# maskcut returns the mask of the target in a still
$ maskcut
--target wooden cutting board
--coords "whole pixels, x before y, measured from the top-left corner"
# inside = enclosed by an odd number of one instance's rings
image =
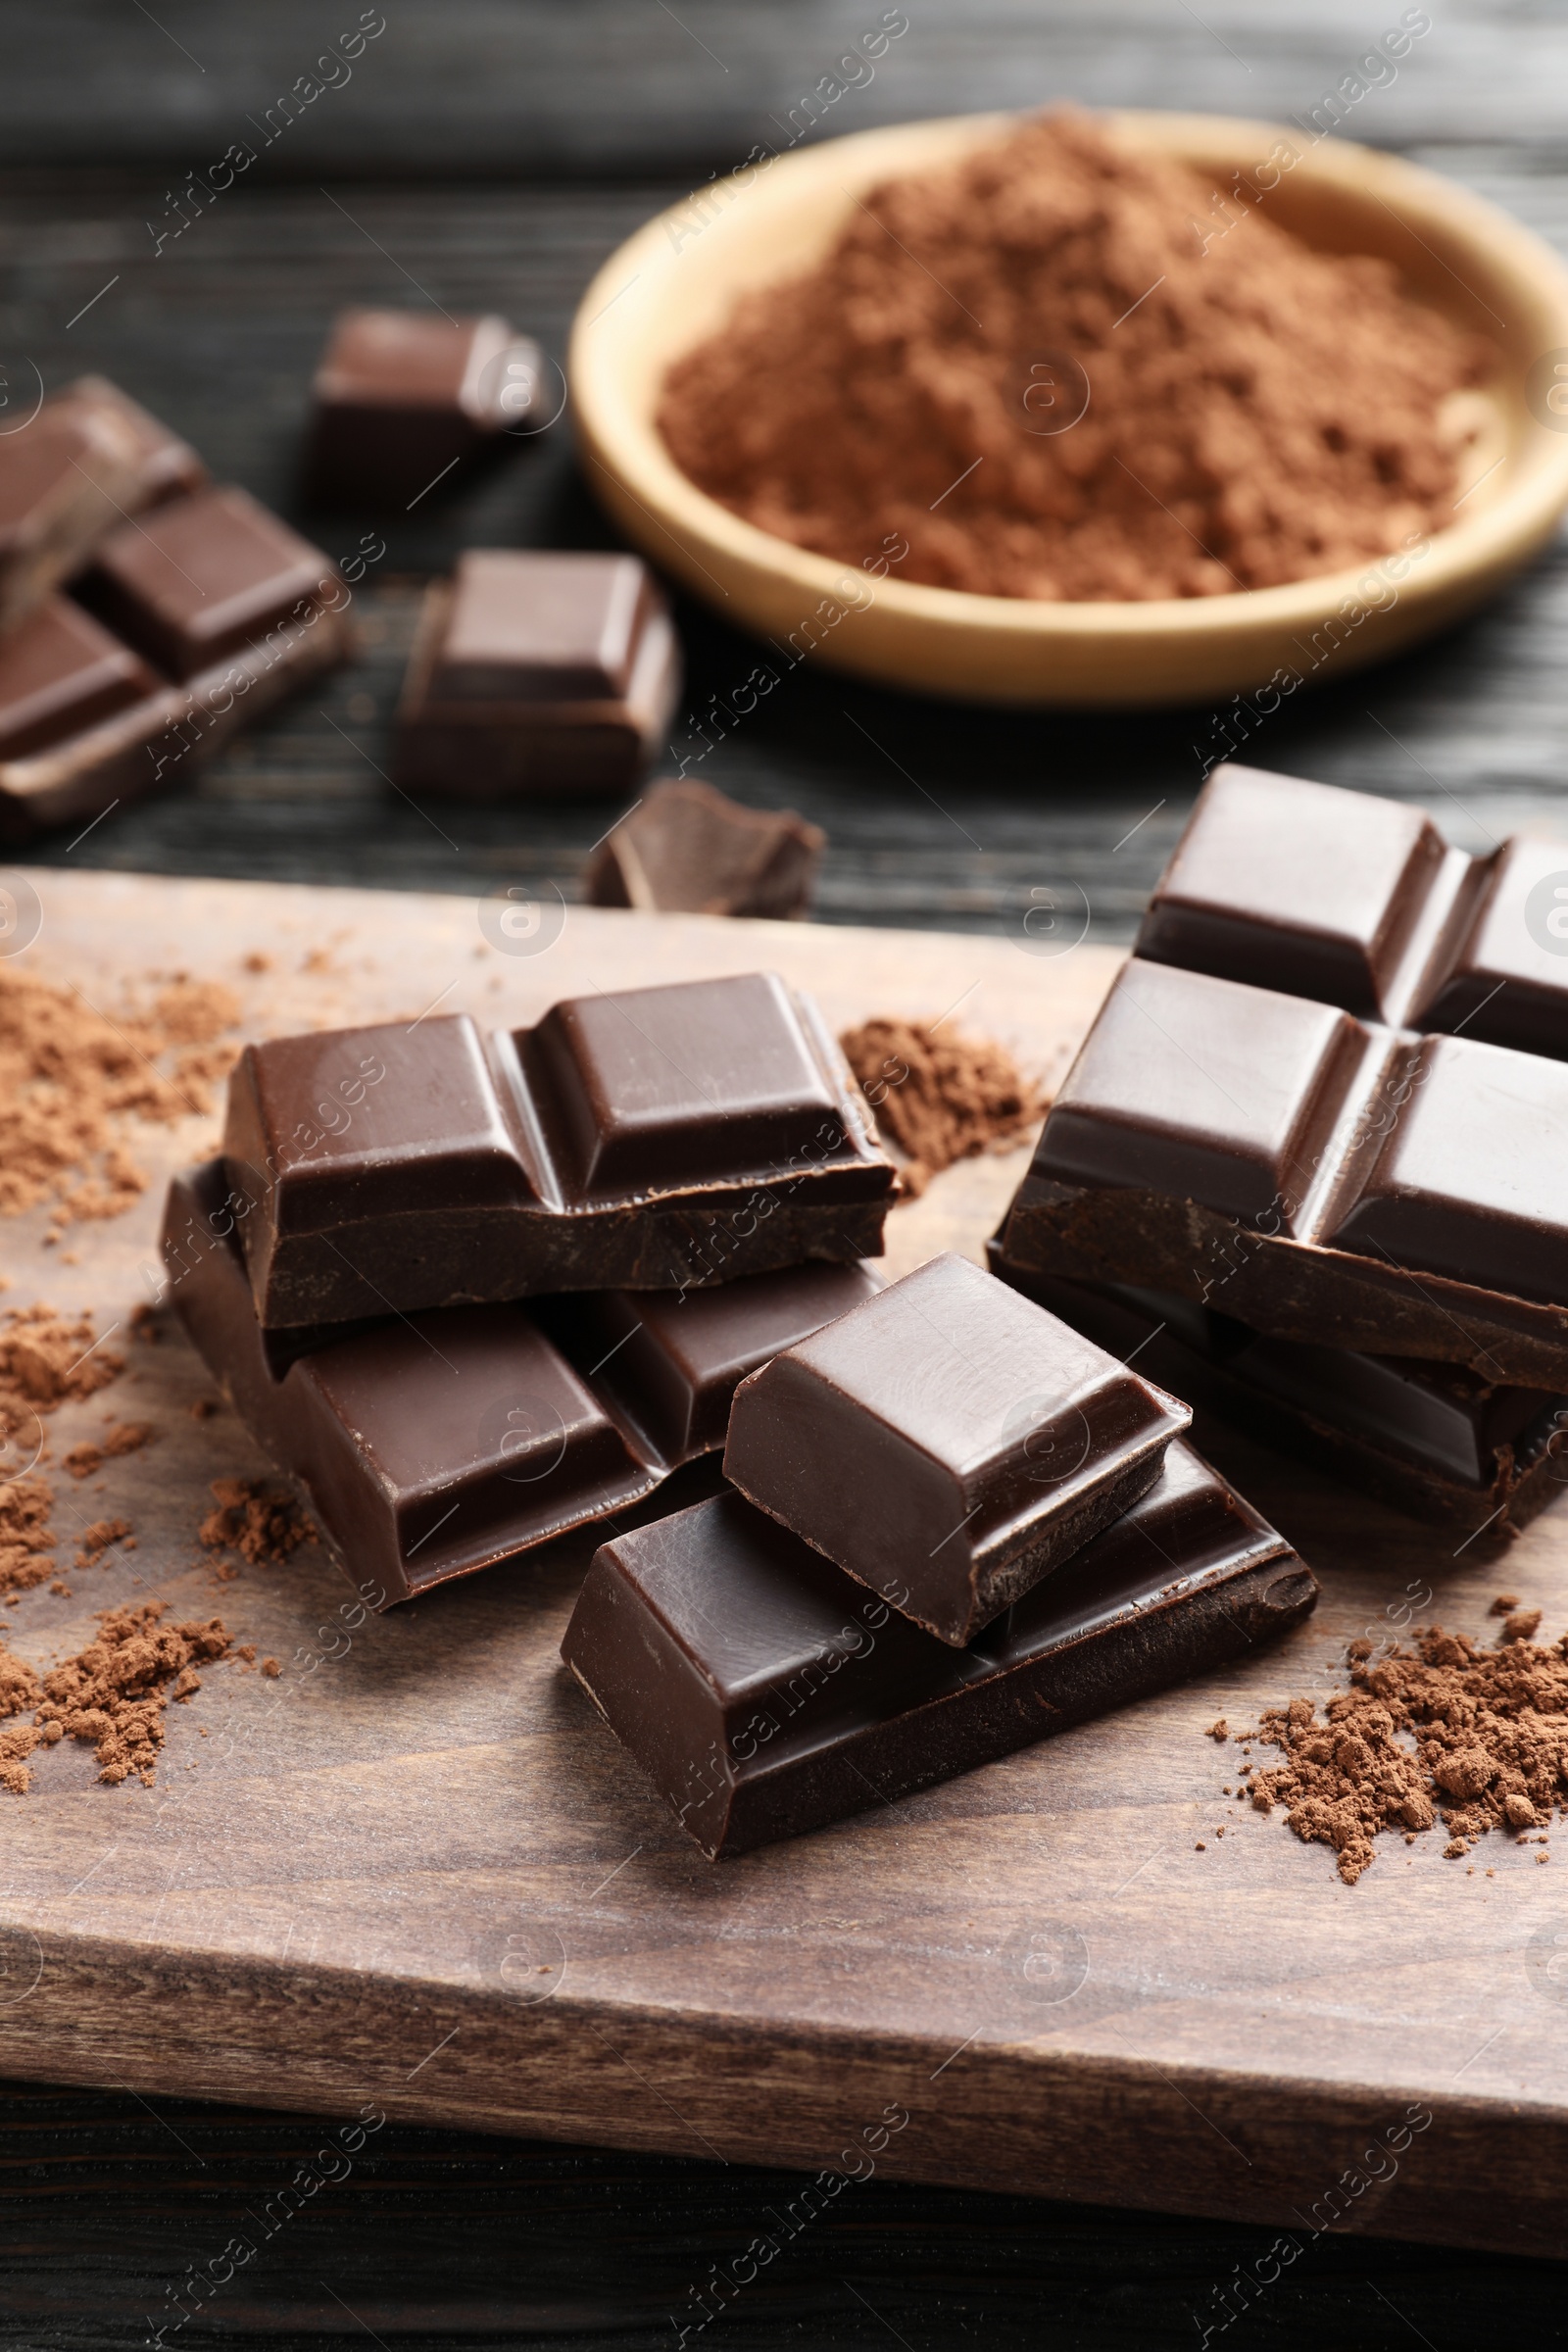
[[[1444,1860],[1442,1835],[1385,1842],[1357,1887],[1339,1883],[1331,1855],[1222,1796],[1236,1753],[1202,1737],[1213,1717],[1340,1687],[1346,1641],[1425,1615],[1479,1633],[1500,1584],[1545,1611],[1543,1640],[1568,1625],[1568,1516],[1552,1509],[1499,1562],[1237,1439],[1222,1463],[1323,1576],[1321,1607],[1292,1644],[856,1821],[718,1867],[703,1863],[562,1670],[556,1651],[593,1540],[574,1540],[355,1627],[348,1582],[314,1548],[220,1586],[194,1537],[215,1478],[265,1467],[233,1416],[191,1417],[210,1381],[174,1331],[129,1352],[120,1384],[50,1423],[55,1455],[100,1427],[106,1407],[158,1424],[159,1440],[84,1491],[60,1478],[60,1529],[112,1510],[132,1521],[138,1544],[4,1613],[14,1649],[36,1665],[82,1646],[96,1609],[155,1592],[281,1660],[278,1679],[220,1666],[172,1718],[156,1788],[100,1786],[85,1746],[40,1750],[32,1792],[0,1800],[0,2073],[354,2116],[366,2101],[409,2118],[860,2175],[871,2161],[891,2175],[1277,2222],[1303,2258],[1323,2227],[1559,2252],[1568,2160],[1568,1865],[1494,1835],[1465,1863]],[[36,871],[44,927],[17,967],[79,989],[106,1011],[149,972],[188,971],[234,987],[249,1034],[466,1007],[486,1020],[529,1021],[563,994],[767,966],[815,991],[834,1027],[878,1011],[952,1021],[1004,1039],[1047,1083],[1060,1075],[1118,961],[1103,949],[1037,956],[1012,940],[567,910],[558,938],[532,956],[487,947],[472,900]],[[41,1298],[123,1327],[145,1294],[164,1175],[213,1147],[210,1124],[133,1134],[154,1184],[130,1214],[72,1235],[75,1265],[42,1245],[42,1212],[0,1227],[9,1306]],[[1021,1168],[1021,1155],[966,1162],[890,1220],[891,1271],[951,1246],[978,1256]]]

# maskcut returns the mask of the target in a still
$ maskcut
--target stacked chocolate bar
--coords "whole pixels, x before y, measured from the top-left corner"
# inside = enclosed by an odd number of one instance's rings
[[[1522,1524],[1568,1477],[1568,845],[1517,838],[1475,859],[1448,848],[1419,808],[1229,764],[1214,770],[1150,907],[1138,940],[1048,1118],[1036,1155],[992,1250],[996,1270],[1107,1344],[1130,1348],[1181,1392],[1298,1446],[1415,1512],[1469,1529]]]
[[[104,379],[89,376],[43,402],[33,416],[0,433],[0,839],[21,840],[54,824],[90,822],[113,807],[181,778],[284,691],[345,657],[344,584],[326,559],[239,489],[212,487],[196,453]]]
[[[163,1241],[171,1296],[197,1348],[262,1445],[301,1484],[328,1539],[372,1605],[384,1606],[599,1520],[611,1524],[566,1638],[566,1661],[707,1852],[727,1852],[820,1823],[1018,1746],[1284,1631],[1311,1605],[1316,1586],[1287,1545],[1182,1443],[1190,1411],[977,1267],[944,1257],[884,1292],[860,1259],[877,1254],[895,1182],[853,1082],[813,1006],[765,974],[564,1001],[530,1029],[485,1036],[464,1015],[252,1046],[232,1073],[222,1156],[172,1187]],[[723,1447],[727,1485],[684,1510],[675,1472]],[[619,1516],[634,1507],[667,1514],[629,1532]]]

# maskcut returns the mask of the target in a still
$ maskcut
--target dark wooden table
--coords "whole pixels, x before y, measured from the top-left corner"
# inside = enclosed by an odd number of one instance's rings
[[[0,368],[10,388],[103,368],[338,557],[355,549],[367,518],[303,512],[292,481],[308,373],[330,315],[345,300],[501,308],[559,354],[578,292],[603,256],[653,209],[769,139],[881,11],[872,0],[392,0],[347,79],[264,144],[268,113],[358,14],[302,0],[214,9],[195,0],[83,0],[52,14],[0,0]],[[766,2173],[387,2126],[349,2181],[320,2195],[176,2342],[675,2345],[688,2288],[748,2242],[798,2183]],[[696,770],[755,806],[794,804],[831,837],[817,911],[827,920],[1004,931],[1049,887],[1102,939],[1125,940],[1189,806],[1222,715],[1204,708],[1121,718],[1006,715],[872,692],[805,665]],[[43,845],[45,861],[471,892],[512,875],[576,887],[585,851],[617,811],[596,801],[442,812],[440,832],[381,781],[389,719],[421,582],[466,544],[609,545],[562,427],[465,490],[383,525],[388,550],[360,590],[361,660],[241,740],[193,788]],[[872,2182],[852,2192],[705,2333],[707,2346],[1188,2345],[1215,2326],[1215,2292],[1267,2249],[1267,2232]],[[41,2348],[130,2344],[179,2313],[168,2294],[313,2152],[317,2129],[293,2118],[22,2086],[0,2095],[0,2342]],[[1314,106],[1399,10],[1186,0],[968,0],[937,11],[911,0],[908,29],[823,129],[1063,97],[1289,118]],[[1562,546],[1484,615],[1432,648],[1288,705],[1253,739],[1258,763],[1425,802],[1467,848],[1524,822],[1566,836]],[[1371,90],[1345,127],[1463,179],[1568,248],[1568,20],[1544,7],[1451,0],[1388,87]],[[1464,2348],[1568,2341],[1555,2269],[1366,2241],[1328,2236],[1214,2342]],[[693,709],[751,665],[747,644],[696,607],[681,607]],[[249,137],[257,165],[158,253],[186,178]]]

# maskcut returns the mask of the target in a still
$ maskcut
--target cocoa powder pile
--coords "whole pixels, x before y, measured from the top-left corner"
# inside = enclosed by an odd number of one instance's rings
[[[900,578],[1018,599],[1097,601],[1206,596],[1293,581],[1375,559],[1453,520],[1457,448],[1446,399],[1491,373],[1496,354],[1405,296],[1384,261],[1315,254],[1270,218],[1266,172],[1219,190],[1185,165],[1125,148],[1088,116],[1062,110],[953,167],[872,189],[821,263],[804,275],[741,299],[722,329],[670,368],[658,420],[675,462],[703,490],[763,530],[857,567],[896,532],[909,545]]]
[[[882,1130],[904,1155],[900,1170],[901,1198],[916,1198],[925,1191],[932,1177],[960,1158],[1012,1148],[1045,1114],[1048,1104],[1002,1045],[988,1039],[960,1036],[942,1039],[906,1020],[878,1016],[842,1034],[839,1044]]]
[[[74,1221],[118,1216],[137,1199],[148,1181],[127,1148],[126,1133],[132,1121],[165,1125],[213,1108],[213,1085],[225,1074],[238,1050],[218,1041],[238,1020],[238,1002],[222,985],[173,978],[145,1005],[135,1003],[105,1014],[74,989],[58,988],[24,974],[0,970],[0,1098],[7,1110],[0,1132],[0,1215],[17,1215],[44,1201],[52,1202],[52,1239]]]
[[[1350,1690],[1330,1699],[1320,1719],[1312,1700],[1300,1695],[1262,1714],[1256,1731],[1230,1731],[1221,1720],[1210,1736],[1282,1748],[1286,1762],[1263,1771],[1243,1763],[1239,1789],[1264,1814],[1281,1803],[1297,1836],[1334,1847],[1341,1879],[1353,1885],[1374,1859],[1374,1839],[1385,1831],[1400,1832],[1409,1843],[1440,1817],[1448,1833],[1446,1856],[1460,1858],[1490,1830],[1504,1830],[1543,1848],[1556,1809],[1568,1810],[1568,1633],[1547,1647],[1533,1642],[1542,1612],[1519,1610],[1514,1595],[1501,1595],[1493,1610],[1504,1618],[1498,1646],[1486,1649],[1469,1636],[1436,1626],[1416,1632],[1412,1646],[1392,1645],[1378,1654],[1366,1639],[1348,1645]]]
[[[83,1401],[114,1380],[123,1368],[123,1357],[97,1341],[90,1319],[61,1314],[41,1302],[28,1308],[7,1310],[0,1332],[0,1470],[33,1459],[42,1421],[68,1400]],[[47,1478],[31,1467],[8,1478],[0,1473],[0,1597],[11,1606],[19,1594],[55,1577],[58,1537],[51,1520],[55,1494]],[[124,1452],[147,1441],[146,1425],[124,1424],[125,1437],[112,1429],[101,1443],[106,1450]],[[80,1564],[85,1564],[129,1529],[125,1522],[115,1522],[115,1530],[92,1549],[84,1542]],[[84,1449],[76,1447],[67,1461],[72,1469]]]
[[[250,1565],[281,1566],[302,1544],[319,1540],[319,1531],[292,1494],[266,1480],[223,1477],[211,1483],[215,1505],[198,1529],[199,1542],[210,1550],[230,1550]]]
[[[24,1795],[31,1783],[28,1759],[38,1747],[69,1738],[93,1744],[101,1781],[115,1785],[135,1774],[150,1788],[166,1734],[165,1718],[170,1698],[186,1701],[202,1687],[197,1665],[220,1661],[230,1653],[230,1637],[220,1620],[163,1625],[167,1603],[157,1601],[101,1612],[97,1640],[42,1676],[0,1648],[0,1714],[15,1715],[31,1708],[32,1723],[0,1728],[0,1788]]]

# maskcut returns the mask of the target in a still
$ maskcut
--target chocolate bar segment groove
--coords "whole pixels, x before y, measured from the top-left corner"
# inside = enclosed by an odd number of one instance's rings
[[[741,1496],[726,1494],[606,1544],[595,1555],[563,1645],[563,1657],[596,1707],[706,1855],[717,1859],[814,1829],[970,1769],[1253,1649],[1298,1625],[1318,1596],[1311,1570],[1184,1442],[1169,1447],[1155,1485],[1122,1516],[963,1650],[937,1642]]]
[[[943,1642],[961,1647],[1153,1485],[1165,1448],[1191,1422],[1189,1410],[956,1254],[942,1254],[769,1362],[736,1391],[724,1459],[725,1474],[743,1494]]]
[[[261,1320],[270,1328],[560,1291],[637,1288],[681,1290],[815,1258],[843,1261],[878,1253],[895,1172],[872,1139],[853,1084],[814,1008],[768,974],[565,1000],[530,1030],[483,1038],[466,1014],[250,1046],[231,1075],[223,1150],[230,1182],[249,1202],[243,1242]]]
[[[249,1205],[216,1160],[173,1181],[166,1209],[162,1245],[170,1298],[196,1348],[245,1423],[278,1467],[299,1480],[332,1546],[377,1608],[527,1550],[569,1529],[615,1513],[655,1494],[679,1468],[720,1446],[735,1384],[770,1355],[869,1296],[876,1279],[858,1265],[814,1265],[762,1275],[675,1300],[667,1295],[602,1294],[550,1299],[536,1312],[511,1303],[442,1309],[353,1326],[269,1334],[258,1323],[239,1242]]]

